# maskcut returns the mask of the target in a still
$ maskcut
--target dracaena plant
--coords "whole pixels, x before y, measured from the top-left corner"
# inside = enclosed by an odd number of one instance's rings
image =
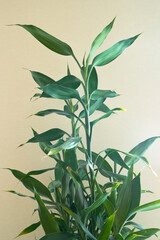
[[[46,47],[56,53],[66,56],[71,56],[76,63],[81,75],[81,80],[71,73],[71,68],[67,67],[67,73],[62,79],[56,81],[42,73],[34,71],[30,71],[34,81],[38,84],[40,92],[35,94],[32,98],[48,98],[52,99],[54,105],[54,99],[58,99],[64,102],[64,109],[48,109],[42,110],[34,114],[35,116],[44,117],[51,114],[57,114],[70,119],[71,133],[58,128],[53,128],[42,133],[37,133],[33,128],[33,137],[25,143],[38,143],[43,152],[53,161],[53,168],[49,168],[31,171],[26,174],[20,171],[13,169],[9,169],[12,173],[33,195],[26,195],[12,191],[9,192],[22,196],[28,197],[36,201],[38,208],[34,210],[39,220],[23,230],[18,236],[32,232],[40,226],[44,229],[44,235],[40,240],[59,240],[63,239],[74,240],[118,240],[147,239],[156,234],[160,229],[156,228],[146,228],[133,220],[136,214],[143,211],[148,211],[160,208],[160,200],[153,201],[145,204],[140,204],[141,193],[146,192],[141,189],[140,178],[140,173],[135,173],[134,166],[138,161],[142,161],[149,166],[149,162],[143,155],[150,146],[159,136],[152,137],[140,143],[129,152],[113,149],[108,146],[100,152],[96,153],[92,148],[92,135],[95,125],[100,123],[101,120],[109,117],[117,111],[124,111],[124,109],[117,107],[110,109],[104,102],[109,98],[114,98],[119,95],[115,91],[98,89],[98,79],[96,68],[107,65],[121,55],[124,50],[134,43],[140,34],[118,42],[106,50],[95,56],[97,50],[102,44],[112,29],[115,19],[110,24],[106,26],[98,36],[94,40],[91,46],[88,56],[84,57],[81,64],[77,59],[71,47],[67,43],[63,42],[37,27],[32,25],[17,25],[28,31],[36,39]],[[55,174],[48,187],[34,177],[49,171]],[[96,177],[101,175],[106,178],[103,183]],[[99,117],[94,117],[95,111],[99,111]],[[92,114],[92,120],[89,118]]]

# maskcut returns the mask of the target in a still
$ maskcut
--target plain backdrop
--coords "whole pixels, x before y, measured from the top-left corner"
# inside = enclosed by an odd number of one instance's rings
[[[61,78],[66,74],[67,64],[69,64],[72,73],[80,76],[78,69],[71,57],[61,56],[48,50],[38,42],[26,31],[19,27],[6,25],[13,24],[32,24],[37,26],[71,45],[81,63],[85,52],[88,53],[91,43],[97,34],[116,16],[114,28],[103,45],[98,52],[103,51],[118,41],[135,35],[142,32],[142,34],[131,47],[124,52],[119,58],[105,67],[97,68],[99,76],[99,88],[115,90],[122,96],[108,101],[108,107],[121,107],[126,108],[128,112],[121,112],[103,121],[95,127],[93,146],[94,151],[99,151],[107,147],[113,147],[124,151],[128,151],[140,142],[150,137],[160,135],[160,33],[160,0],[136,0],[132,1],[126,0],[45,0],[4,0],[0,0],[0,117],[0,225],[0,238],[4,240],[11,240],[24,228],[37,221],[36,213],[32,216],[33,211],[37,206],[32,200],[7,193],[5,190],[14,190],[25,194],[29,192],[13,177],[9,171],[1,168],[14,168],[26,172],[31,170],[52,167],[55,163],[47,158],[43,158],[43,154],[36,144],[29,144],[16,150],[17,146],[32,137],[31,127],[35,128],[39,133],[55,127],[59,127],[68,130],[69,121],[59,116],[55,116],[43,118],[34,117],[26,119],[28,115],[50,107],[62,108],[62,103],[58,101],[40,101],[30,102],[30,98],[36,91],[36,85],[27,69],[39,71],[57,80]],[[137,164],[137,173],[141,171],[142,179],[142,188],[152,190],[156,194],[143,194],[142,203],[160,198],[160,140],[157,140],[145,155],[158,176],[154,175],[152,171],[142,163]],[[137,221],[147,227],[160,227],[160,210],[147,213],[140,213],[137,217]],[[35,232],[20,238],[26,240],[43,237],[43,231],[40,229]],[[45,174],[39,177],[44,183],[48,183],[53,174]]]

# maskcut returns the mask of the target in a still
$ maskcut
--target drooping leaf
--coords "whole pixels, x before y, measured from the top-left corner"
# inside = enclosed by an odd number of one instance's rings
[[[63,239],[68,240],[73,240],[77,239],[75,236],[70,233],[66,232],[58,232],[60,233],[56,233],[48,234],[41,238],[40,240],[65,240]]]
[[[54,141],[61,138],[61,136],[62,138],[64,134],[65,134],[69,135],[66,132],[58,128],[55,128],[51,129],[40,134],[36,134],[33,138],[29,139],[26,143],[19,145],[22,146],[27,143],[31,143],[44,142]]]
[[[26,174],[26,176],[37,175],[43,174],[43,173],[54,170],[56,168],[46,168],[48,169],[35,170],[31,171]]]
[[[20,171],[14,169],[6,168],[11,171],[14,176],[19,180],[20,180],[25,187],[32,192],[34,192],[34,188],[36,188],[37,192],[42,196],[49,198],[51,200],[53,200],[51,195],[47,187],[46,186],[36,179],[32,177],[28,176],[26,176],[26,174]]]
[[[52,78],[49,77],[42,73],[34,71],[30,71],[32,76],[34,80],[39,86],[43,88],[45,86],[48,84],[51,84],[55,82]]]
[[[35,223],[31,225],[26,228],[21,232],[20,233],[17,237],[30,233],[34,231],[40,226],[40,222],[36,222],[38,223]]]
[[[88,63],[93,56],[97,49],[101,46],[111,30],[113,26],[115,19],[116,18],[114,18],[111,23],[104,28],[98,35],[94,40],[91,46],[91,47],[88,57],[87,61]]]
[[[120,95],[115,92],[116,91],[106,90],[100,90],[96,89],[98,90],[94,90],[91,95],[90,97],[92,100],[96,100],[100,98],[113,98],[118,96]]]
[[[129,169],[129,168],[125,162],[124,162],[122,158],[118,152],[110,150],[112,151],[110,152],[105,152],[107,153],[109,158],[117,164],[118,164],[124,168]]]
[[[17,25],[22,27],[30,33],[40,42],[45,46],[51,50],[59,54],[64,55],[73,55],[73,52],[70,46],[64,42],[63,42],[60,40],[51,35],[39,28],[33,25],[25,25],[17,24]]]
[[[140,34],[137,35],[131,38],[123,40],[117,43],[105,51],[96,56],[93,60],[92,65],[93,66],[103,66],[111,62],[115,59],[122,54],[122,52],[134,42]]]
[[[80,98],[79,94],[77,90],[62,86],[55,83],[51,84],[49,84],[43,87],[42,90],[47,94],[54,98],[59,99],[65,100],[75,98],[79,100],[80,100]]]
[[[125,239],[126,240],[130,240],[134,239],[139,240],[147,239],[154,235],[158,232],[160,231],[160,229],[156,228],[149,228],[147,229],[146,229],[134,232],[128,235]]]
[[[35,189],[34,188],[34,192],[35,198],[37,201],[39,209],[38,210],[41,224],[46,234],[54,233],[55,232],[59,232],[59,229],[55,220],[53,216],[48,210],[45,206],[39,195]]]
[[[138,229],[141,230],[145,229],[143,226],[137,223],[130,221],[128,223],[127,221],[125,225],[129,226],[128,225],[130,226],[134,226],[133,227]]]
[[[146,151],[152,144],[156,139],[160,138],[159,136],[155,136],[157,137],[152,137],[140,143],[133,148],[129,153],[134,154],[139,156],[143,156],[143,155]],[[131,165],[136,163],[139,159],[140,158],[132,158],[128,156],[126,156],[124,160],[125,161],[127,165]]]

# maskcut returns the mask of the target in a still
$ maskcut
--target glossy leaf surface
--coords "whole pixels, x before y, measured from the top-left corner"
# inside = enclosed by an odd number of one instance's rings
[[[128,47],[136,40],[139,35],[139,34],[131,38],[123,40],[117,43],[105,51],[96,56],[93,60],[92,65],[95,66],[103,66],[111,62],[119,56],[121,55],[124,50]]]
[[[73,53],[71,47],[67,44],[58,39],[51,35],[39,28],[33,25],[25,25],[17,24],[17,25],[22,27],[30,33],[40,42],[46,47],[55,52],[62,55],[73,55]]]

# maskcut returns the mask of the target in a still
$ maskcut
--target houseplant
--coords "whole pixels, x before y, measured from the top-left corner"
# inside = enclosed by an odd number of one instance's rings
[[[72,75],[69,66],[67,69],[67,75],[58,81],[55,81],[49,77],[39,72],[34,71],[30,71],[34,80],[38,85],[41,93],[36,93],[32,98],[47,98],[64,100],[64,109],[47,109],[37,112],[35,116],[43,117],[54,113],[70,119],[72,132],[70,133],[58,128],[54,128],[42,133],[37,133],[33,128],[33,137],[21,146],[27,143],[38,143],[43,152],[54,161],[55,167],[31,171],[26,174],[20,171],[8,168],[17,179],[29,190],[33,193],[30,198],[37,202],[38,207],[35,211],[39,217],[39,221],[24,229],[18,236],[29,233],[37,229],[41,225],[45,234],[40,240],[76,239],[85,240],[89,239],[98,240],[118,240],[147,239],[156,234],[160,229],[156,228],[145,229],[142,225],[135,223],[133,219],[138,212],[147,211],[160,208],[160,200],[158,200],[141,205],[140,200],[142,191],[140,181],[140,173],[134,173],[134,166],[138,161],[142,161],[149,166],[149,162],[143,155],[150,146],[158,137],[152,137],[142,142],[132,149],[129,153],[108,147],[97,154],[92,148],[92,135],[94,127],[97,123],[118,111],[124,111],[123,107],[110,109],[105,103],[106,98],[113,98],[119,96],[115,91],[98,89],[98,79],[96,68],[107,65],[115,59],[138,38],[139,34],[133,37],[120,41],[105,51],[95,56],[96,51],[102,44],[112,29],[115,19],[112,20],[94,40],[91,46],[88,56],[84,56],[83,60],[81,65],[69,45],[52,36],[39,28],[32,25],[18,25],[26,30],[45,46],[54,52],[66,56],[71,56],[76,62],[81,74],[82,78],[80,79]],[[53,170],[55,178],[47,187],[34,176]],[[103,175],[106,180],[102,185],[97,178],[98,174]],[[93,117],[96,110],[102,114],[97,118]],[[9,192],[22,196],[27,196],[11,190]],[[83,157],[79,159],[79,152]],[[80,135],[84,132],[85,138]]]

